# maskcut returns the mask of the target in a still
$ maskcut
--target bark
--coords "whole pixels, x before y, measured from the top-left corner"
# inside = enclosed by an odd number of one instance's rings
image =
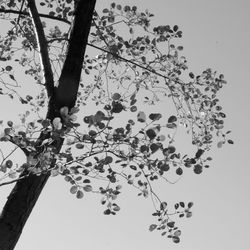
[[[50,100],[48,109],[47,118],[52,119],[58,115],[58,111],[60,107],[67,106],[70,108],[75,105],[82,67],[89,32],[96,0],[78,0],[76,3],[74,23],[72,27],[66,59],[64,64],[59,82],[59,86],[56,89]],[[9,196],[0,216],[0,250],[13,250],[22,232],[24,226],[41,192],[49,177],[49,173],[38,176],[31,175],[18,181]],[[63,142],[62,140],[55,146],[59,152]],[[45,138],[42,134],[40,138],[41,139]]]

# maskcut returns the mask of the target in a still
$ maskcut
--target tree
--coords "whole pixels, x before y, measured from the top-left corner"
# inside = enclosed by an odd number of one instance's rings
[[[154,193],[153,185],[159,178],[169,182],[170,175],[182,176],[185,167],[191,169],[198,175],[209,167],[210,157],[205,154],[213,145],[215,136],[219,137],[217,146],[221,147],[225,142],[234,143],[226,136],[231,131],[223,132],[225,115],[222,111],[217,94],[226,82],[223,75],[218,75],[209,68],[199,75],[188,72],[187,61],[182,54],[183,46],[173,44],[183,36],[177,25],[171,27],[167,25],[150,28],[150,21],[153,15],[147,11],[143,12],[138,11],[136,6],[123,6],[113,3],[102,11],[102,16],[94,10],[95,0],[84,0],[39,1],[39,9],[34,0],[23,0],[2,2],[0,10],[3,20],[9,21],[7,35],[0,39],[2,68],[1,94],[20,101],[28,110],[21,116],[20,125],[8,120],[1,141],[16,148],[21,149],[27,158],[27,162],[16,165],[11,158],[11,154],[2,157],[1,172],[4,177],[13,179],[2,182],[1,185],[17,182],[4,207],[0,219],[0,249],[14,249],[24,226],[49,176],[63,176],[71,185],[70,192],[78,198],[84,198],[84,192],[96,192],[101,195],[105,215],[114,215],[121,209],[116,201],[121,191],[121,183],[126,183],[137,188],[139,196],[152,198],[156,211],[152,214],[157,218],[157,222],[149,227],[150,232],[157,229],[177,243],[180,241],[181,230],[175,225],[174,216],[191,217],[193,203],[177,202],[172,209]],[[191,141],[195,151],[188,155],[177,150],[178,143],[175,138],[176,133],[180,126],[184,127],[191,136]],[[39,90],[36,94],[20,93],[15,86],[21,85],[15,74],[18,70],[32,80]],[[174,108],[169,115],[159,112],[150,112],[161,100],[172,100]],[[85,54],[87,44],[91,49]]]

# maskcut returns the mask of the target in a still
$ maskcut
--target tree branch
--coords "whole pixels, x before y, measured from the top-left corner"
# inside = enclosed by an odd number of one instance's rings
[[[38,15],[41,17],[54,20],[60,21],[66,23],[70,25],[71,23],[71,22],[63,18],[58,17],[54,16],[53,16],[46,14],[39,13]],[[20,11],[8,9],[0,9],[0,13],[7,13],[5,14],[9,13],[21,15],[26,16],[30,16],[30,14],[29,13],[24,11]]]
[[[75,11],[75,16],[74,21],[69,39],[68,49],[66,57],[59,80],[59,84],[55,94],[55,102],[57,106],[57,110],[66,105],[70,110],[75,104],[82,70],[82,66],[90,29],[92,21],[92,18],[96,0],[78,0],[76,4]]]
[[[89,43],[87,45],[94,48],[102,51],[112,55],[113,57],[118,59],[120,60],[136,66],[147,71],[163,78],[167,80],[170,80],[171,78],[167,76],[160,73],[159,73],[151,68],[146,67],[139,64],[133,61],[120,56],[107,50],[102,48]]]
[[[53,74],[50,62],[48,51],[47,41],[45,35],[43,27],[38,11],[36,7],[35,0],[28,0],[28,6],[30,11],[30,15],[32,18],[37,39],[38,45],[40,49],[41,60],[41,64],[43,68],[45,81],[45,86],[47,91],[48,97],[52,97],[54,88],[54,83]]]
[[[17,21],[17,26],[19,24],[20,16],[20,12],[21,14],[25,1],[26,0],[22,0],[22,2],[20,10]]]
[[[59,107],[67,106],[70,108],[75,105],[84,56],[91,23],[96,0],[78,0],[75,10],[75,17],[71,35],[69,41],[68,51],[59,82],[59,86],[54,97],[54,95],[50,99],[47,116],[48,119],[53,120],[58,114]],[[0,250],[13,250],[22,232],[24,226],[40,194],[50,175],[50,173],[46,173],[39,176],[31,175],[18,181],[10,194],[1,214],[0,215]],[[32,12],[36,29],[42,27],[39,15],[35,10],[34,7],[35,0],[28,0],[30,11]],[[55,146],[55,154],[59,153],[62,146],[63,140],[61,137]],[[49,136],[48,134],[41,134],[39,139],[40,141]],[[28,171],[24,171],[20,177],[26,175]],[[44,45],[43,49],[47,47],[47,43],[43,44]],[[52,166],[56,162],[52,162]],[[42,39],[41,34],[39,39]]]
[[[6,185],[12,184],[17,182],[18,181],[27,177],[28,175],[27,176],[23,176],[17,179],[16,179],[9,181],[1,183],[0,182],[0,187]]]
[[[99,47],[92,44],[88,43],[88,46],[90,46],[97,49],[107,53],[111,54],[115,57],[116,57],[121,60],[128,63],[132,64],[140,68],[157,75],[165,79],[169,80],[170,78],[155,71],[151,69],[144,66],[138,64],[128,59],[122,57],[109,51]],[[52,19],[64,22],[68,24],[71,24],[71,22],[67,20],[62,18],[39,13],[38,15],[41,17],[45,18]],[[25,12],[21,12],[13,10],[6,10],[0,9],[0,13],[10,13],[19,14],[19,13],[22,15],[29,16],[29,13]],[[105,43],[105,40],[104,41]]]

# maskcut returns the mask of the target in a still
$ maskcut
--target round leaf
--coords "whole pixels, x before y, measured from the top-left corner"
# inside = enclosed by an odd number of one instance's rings
[[[83,187],[84,191],[87,192],[91,192],[93,190],[91,185],[87,185]]]
[[[151,232],[155,230],[157,226],[156,224],[151,224],[149,227],[149,231]]]
[[[150,119],[154,121],[158,120],[163,116],[159,113],[151,113],[149,116]]]
[[[121,97],[122,96],[118,93],[114,93],[112,96],[112,99],[115,101],[120,99]]]
[[[11,168],[13,166],[13,162],[11,160],[7,160],[5,164],[7,168]]]
[[[174,243],[179,243],[180,242],[180,238],[175,236],[173,236],[172,239]]]
[[[137,120],[140,122],[142,122],[142,123],[146,121],[146,114],[144,112],[140,111],[137,116]]]
[[[152,129],[148,129],[146,132],[146,134],[150,139],[151,140],[155,138],[156,136],[156,132]]]
[[[170,116],[168,120],[168,123],[173,123],[177,121],[177,117],[175,116]]]
[[[81,190],[78,190],[76,194],[76,197],[79,199],[83,198],[84,194]]]
[[[7,71],[11,71],[12,69],[12,67],[10,66],[6,66],[5,70]]]
[[[78,143],[74,146],[78,149],[83,149],[84,147],[84,145],[80,143]]]
[[[196,164],[194,167],[194,173],[199,174],[203,173],[202,172],[202,166],[200,164]]]
[[[70,189],[70,193],[75,194],[77,192],[78,188],[77,186],[72,186]]]

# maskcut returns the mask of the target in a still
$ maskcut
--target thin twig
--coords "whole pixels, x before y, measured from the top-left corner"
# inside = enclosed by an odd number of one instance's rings
[[[53,16],[46,14],[39,13],[38,15],[41,17],[54,20],[57,20],[68,24],[71,25],[71,22],[63,18],[57,17],[58,16]],[[20,11],[8,9],[0,9],[0,13],[9,13],[21,15],[27,16],[31,16],[30,15],[29,13],[24,11]]]
[[[21,14],[20,14],[22,11],[25,0],[23,0],[21,6],[18,17],[17,22],[17,26],[19,23],[19,22]]]
[[[94,45],[89,43],[86,44],[89,46],[95,48],[102,51],[110,54],[119,59],[123,61],[134,65],[149,72],[161,77],[168,80],[171,80],[171,78],[162,74],[159,73],[154,70],[147,67],[141,65],[137,63],[125,58],[118,55],[107,50]]]

